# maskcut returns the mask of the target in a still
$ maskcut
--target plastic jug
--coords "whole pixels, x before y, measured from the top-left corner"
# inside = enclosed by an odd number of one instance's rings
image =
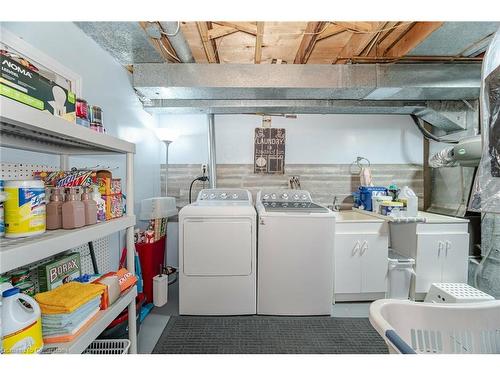
[[[404,200],[406,201],[407,211],[407,217],[417,217],[418,213],[418,198],[412,189],[407,186],[404,186],[400,191],[398,195],[398,199],[400,200]]]
[[[2,309],[1,313],[3,350],[5,354],[31,354],[40,352],[43,348],[41,313],[40,307],[34,299],[27,295],[20,293],[19,288],[12,288],[2,292]],[[32,307],[26,307],[27,303]]]

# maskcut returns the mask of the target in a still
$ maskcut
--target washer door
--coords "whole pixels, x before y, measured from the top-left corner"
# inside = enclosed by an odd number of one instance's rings
[[[226,219],[215,218],[211,219],[188,219],[184,221],[183,238],[184,243],[183,254],[184,274],[191,276],[243,276],[250,275],[252,271],[252,225],[250,219]]]

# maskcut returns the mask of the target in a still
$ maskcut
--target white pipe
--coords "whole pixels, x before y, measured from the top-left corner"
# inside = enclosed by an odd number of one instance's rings
[[[216,148],[215,131],[215,127],[214,114],[207,115],[208,119],[208,166],[209,188],[216,188]]]
[[[165,143],[166,150],[165,165],[165,197],[169,196],[168,195],[168,172],[169,154],[169,146],[172,142],[173,141],[166,140],[162,141]]]
[[[127,153],[126,158],[126,212],[127,216],[134,216],[134,175],[133,171],[134,167],[134,153]],[[131,341],[130,352],[132,354],[136,354],[137,352],[136,312],[135,298],[128,306],[128,318],[129,340]],[[135,254],[134,231],[134,226],[126,228],[127,267],[128,271],[135,275]]]

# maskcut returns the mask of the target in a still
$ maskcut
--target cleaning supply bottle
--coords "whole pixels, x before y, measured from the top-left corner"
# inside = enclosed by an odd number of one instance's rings
[[[62,228],[62,214],[63,198],[60,191],[60,188],[54,188],[50,197],[50,201],[47,205],[46,210],[46,225],[48,230],[53,230]]]
[[[85,209],[85,225],[92,225],[96,223],[97,221],[97,204],[90,196],[89,190],[88,188],[84,188],[84,190],[81,196],[81,199],[84,205]]]
[[[3,350],[5,354],[28,354],[39,353],[43,348],[41,316],[41,311],[37,302],[32,298],[24,294],[20,293],[19,288],[12,288],[2,292],[2,306],[1,313]]]
[[[406,204],[406,209],[407,217],[417,217],[418,213],[418,198],[413,190],[407,186],[404,186],[400,191],[398,195],[398,200]]]
[[[66,200],[62,206],[62,213],[63,229],[72,229],[82,227],[85,225],[85,206],[83,202],[77,198],[75,187],[70,187],[68,193],[66,196]]]
[[[91,196],[92,200],[96,202],[97,206],[97,220],[98,222],[102,222],[106,221],[106,201],[102,198],[97,186],[94,185],[91,191]]]

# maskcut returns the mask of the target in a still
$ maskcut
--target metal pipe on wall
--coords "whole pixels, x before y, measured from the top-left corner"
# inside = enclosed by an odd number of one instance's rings
[[[215,125],[214,114],[207,114],[208,124],[208,166],[209,188],[216,188],[216,154],[215,131]]]

